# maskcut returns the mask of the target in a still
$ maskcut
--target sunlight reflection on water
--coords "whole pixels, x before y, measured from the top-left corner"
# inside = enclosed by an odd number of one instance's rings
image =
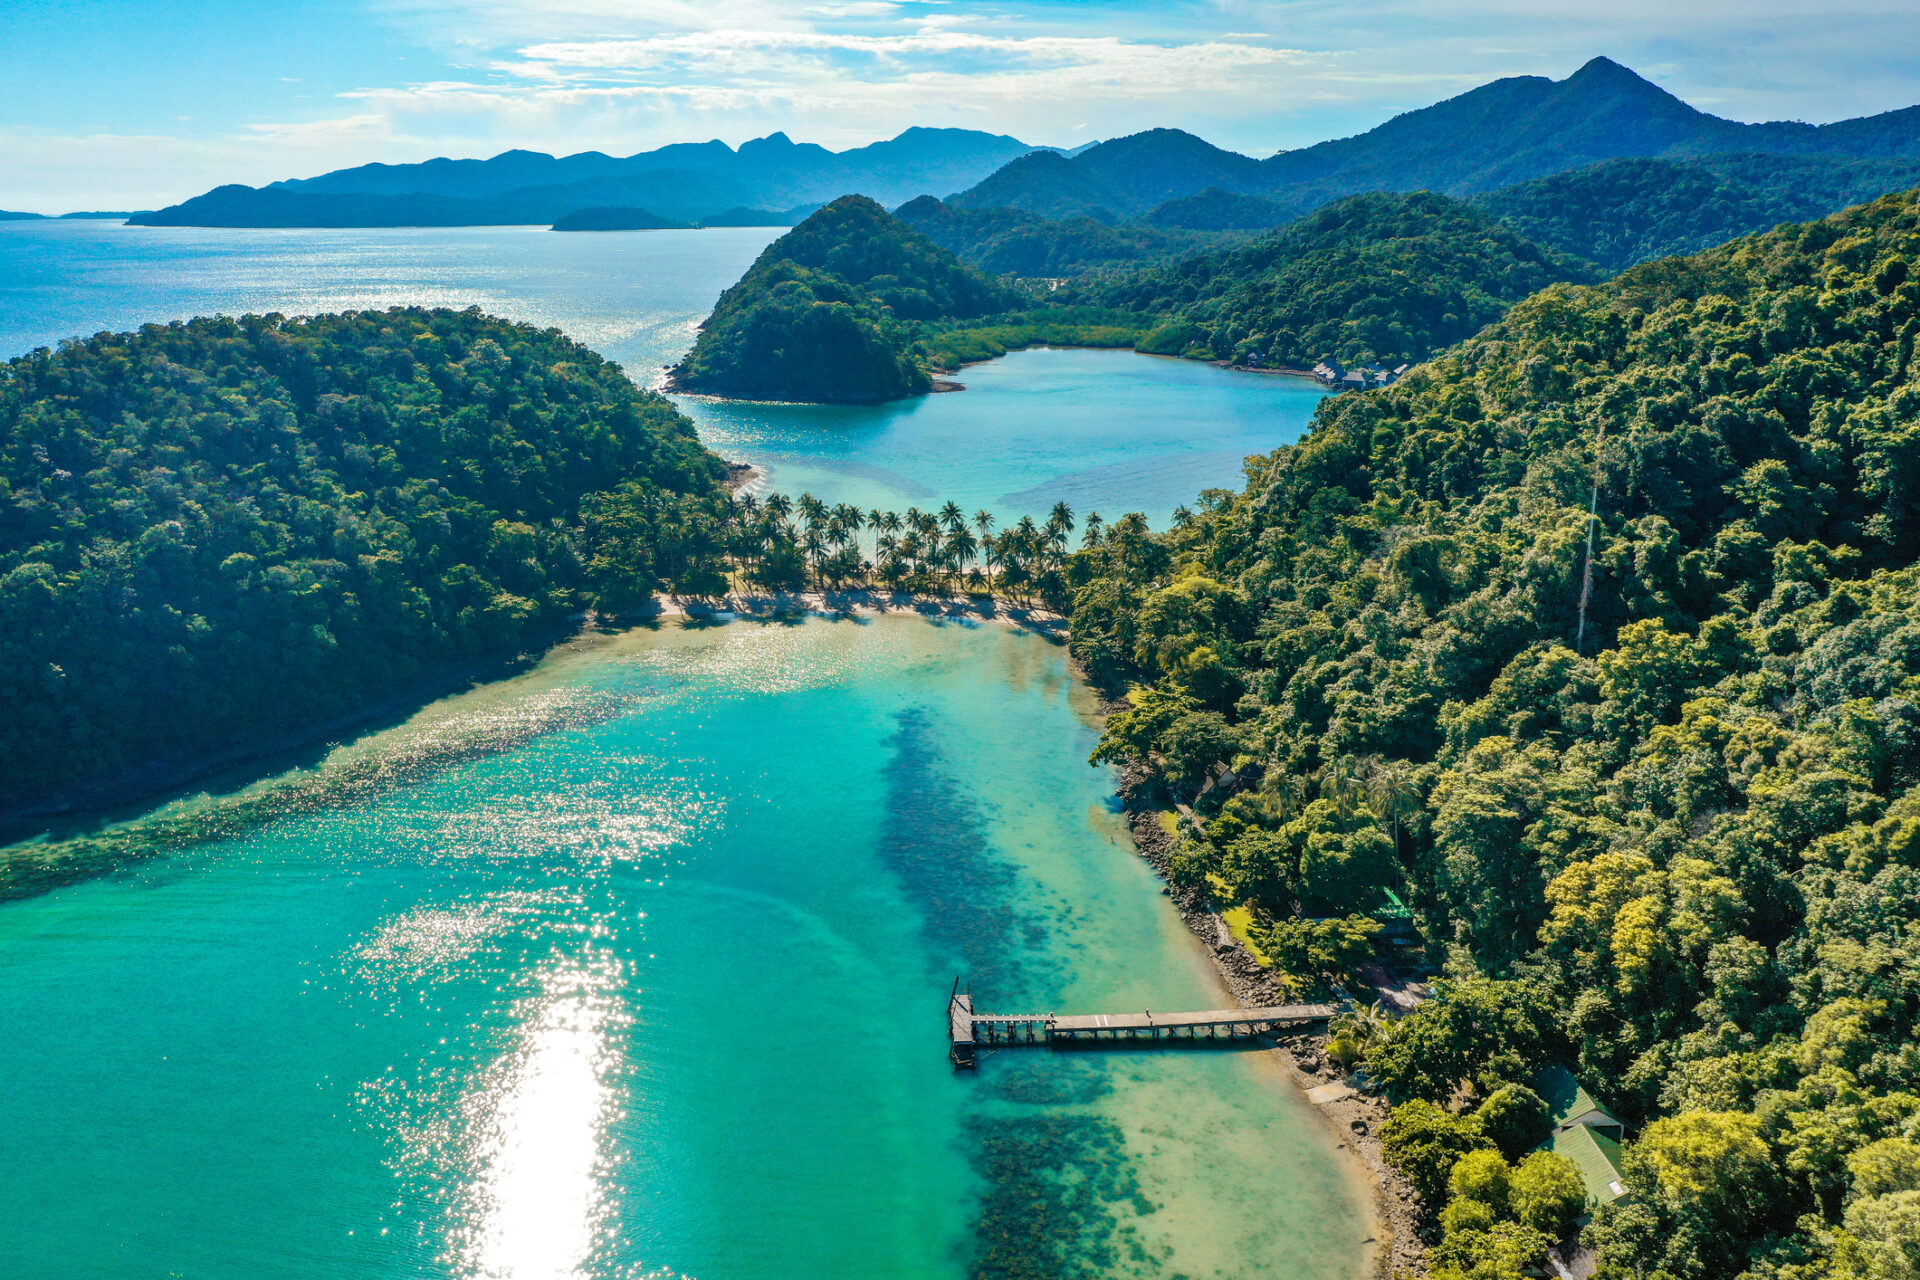
[[[470,1146],[465,1155],[470,1183],[459,1225],[452,1232],[449,1250],[457,1264],[484,1280],[567,1280],[584,1274],[618,1207],[608,1192],[613,1156],[604,1140],[606,1129],[621,1117],[621,1104],[612,1079],[625,1061],[623,1031],[631,1020],[617,994],[620,965],[606,952],[548,971],[544,991],[516,1011],[518,1042],[482,1074],[461,1108],[472,1118]]]

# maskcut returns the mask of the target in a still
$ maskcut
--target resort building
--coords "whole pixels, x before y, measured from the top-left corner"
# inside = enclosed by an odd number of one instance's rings
[[[1552,1151],[1571,1160],[1580,1171],[1590,1209],[1615,1202],[1627,1194],[1620,1169],[1625,1124],[1591,1096],[1565,1066],[1556,1065],[1539,1072],[1533,1087],[1551,1109],[1553,1129],[1546,1141],[1536,1149]]]

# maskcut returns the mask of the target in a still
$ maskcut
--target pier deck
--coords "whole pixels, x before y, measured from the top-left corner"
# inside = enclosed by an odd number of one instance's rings
[[[974,1010],[971,994],[955,992],[948,1006],[950,1057],[956,1067],[973,1066],[979,1047],[1024,1047],[1092,1040],[1132,1040],[1157,1041],[1242,1038],[1326,1020],[1339,1011],[1328,1004],[1299,1004],[1191,1012],[1088,1014],[1081,1015],[980,1013]]]

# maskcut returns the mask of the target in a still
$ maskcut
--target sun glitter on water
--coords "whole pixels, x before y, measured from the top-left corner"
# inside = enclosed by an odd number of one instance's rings
[[[516,1009],[517,1040],[479,1079],[461,1107],[473,1121],[465,1163],[470,1181],[449,1246],[453,1259],[469,1274],[487,1280],[568,1280],[585,1275],[618,1207],[609,1192],[612,1155],[605,1140],[606,1129],[619,1119],[622,1108],[611,1078],[625,1060],[620,1031],[631,1020],[616,992],[619,964],[608,955],[555,968],[543,977],[545,990]]]

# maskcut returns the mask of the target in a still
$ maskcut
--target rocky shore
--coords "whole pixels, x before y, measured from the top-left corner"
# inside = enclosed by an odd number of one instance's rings
[[[1419,1202],[1410,1185],[1384,1158],[1377,1132],[1390,1113],[1385,1099],[1352,1090],[1340,1069],[1324,1055],[1326,1036],[1304,1034],[1284,1037],[1273,1051],[1291,1077],[1369,1172],[1381,1238],[1376,1241],[1375,1272],[1379,1277],[1418,1277],[1427,1274],[1427,1251],[1416,1230]],[[1204,893],[1174,885],[1169,875],[1169,861],[1175,842],[1160,818],[1163,811],[1149,800],[1154,782],[1149,770],[1136,766],[1123,771],[1120,790],[1135,847],[1166,881],[1166,892],[1190,930],[1207,947],[1225,986],[1236,999],[1247,1005],[1284,1004],[1289,997],[1271,972],[1261,966],[1235,939]]]

